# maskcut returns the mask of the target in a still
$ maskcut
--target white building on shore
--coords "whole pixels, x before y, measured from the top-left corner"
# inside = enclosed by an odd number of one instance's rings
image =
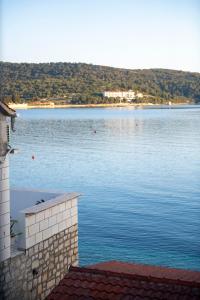
[[[135,99],[136,97],[141,98],[143,97],[143,94],[142,93],[131,91],[133,90],[130,90],[126,91],[104,91],[103,93],[103,97],[112,98],[118,98],[122,99],[131,100]]]

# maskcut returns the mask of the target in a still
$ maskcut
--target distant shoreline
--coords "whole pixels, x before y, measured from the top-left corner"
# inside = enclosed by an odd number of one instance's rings
[[[169,105],[170,104],[165,104],[141,103],[136,103],[138,104],[130,103],[115,103],[111,104],[78,104],[70,105],[72,104],[66,105],[35,105],[17,104],[9,104],[9,106],[13,109],[29,109],[46,108],[50,109],[59,108],[92,108],[105,107],[103,108],[110,107],[131,107],[150,106],[170,106],[168,107],[182,105],[187,105],[190,103],[173,103]]]

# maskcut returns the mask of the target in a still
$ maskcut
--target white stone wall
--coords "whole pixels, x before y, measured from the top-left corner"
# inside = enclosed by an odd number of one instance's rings
[[[9,164],[8,157],[5,161],[0,163],[0,261],[4,261],[10,257],[10,202],[9,181]]]
[[[37,205],[22,212],[24,215],[24,221],[25,231],[19,243],[19,248],[27,249],[33,246],[70,227],[78,223],[77,194],[64,194],[54,199],[41,204]]]

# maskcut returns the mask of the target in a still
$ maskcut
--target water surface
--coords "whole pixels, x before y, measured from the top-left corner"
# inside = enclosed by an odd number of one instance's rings
[[[200,270],[200,191],[199,187],[200,169],[200,107],[183,107],[174,109],[163,109],[159,108],[145,109],[122,108],[48,109],[18,110],[19,116],[16,123],[16,131],[12,138],[12,145],[21,149],[19,154],[11,157],[11,184],[15,187],[28,187],[36,189],[43,189],[82,192],[79,204],[79,248],[80,264],[85,265],[105,260],[116,259],[120,260]],[[32,155],[36,157],[32,160]]]

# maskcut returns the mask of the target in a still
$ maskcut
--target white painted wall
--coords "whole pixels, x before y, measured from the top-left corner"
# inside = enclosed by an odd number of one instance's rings
[[[0,261],[6,260],[6,259],[10,257],[10,203],[9,182],[9,166],[8,157],[4,162],[0,163]]]
[[[0,113],[0,261],[3,261],[10,257],[10,204],[9,181],[9,162],[8,157],[6,158],[5,156],[7,148],[7,125],[8,125],[6,117]]]

